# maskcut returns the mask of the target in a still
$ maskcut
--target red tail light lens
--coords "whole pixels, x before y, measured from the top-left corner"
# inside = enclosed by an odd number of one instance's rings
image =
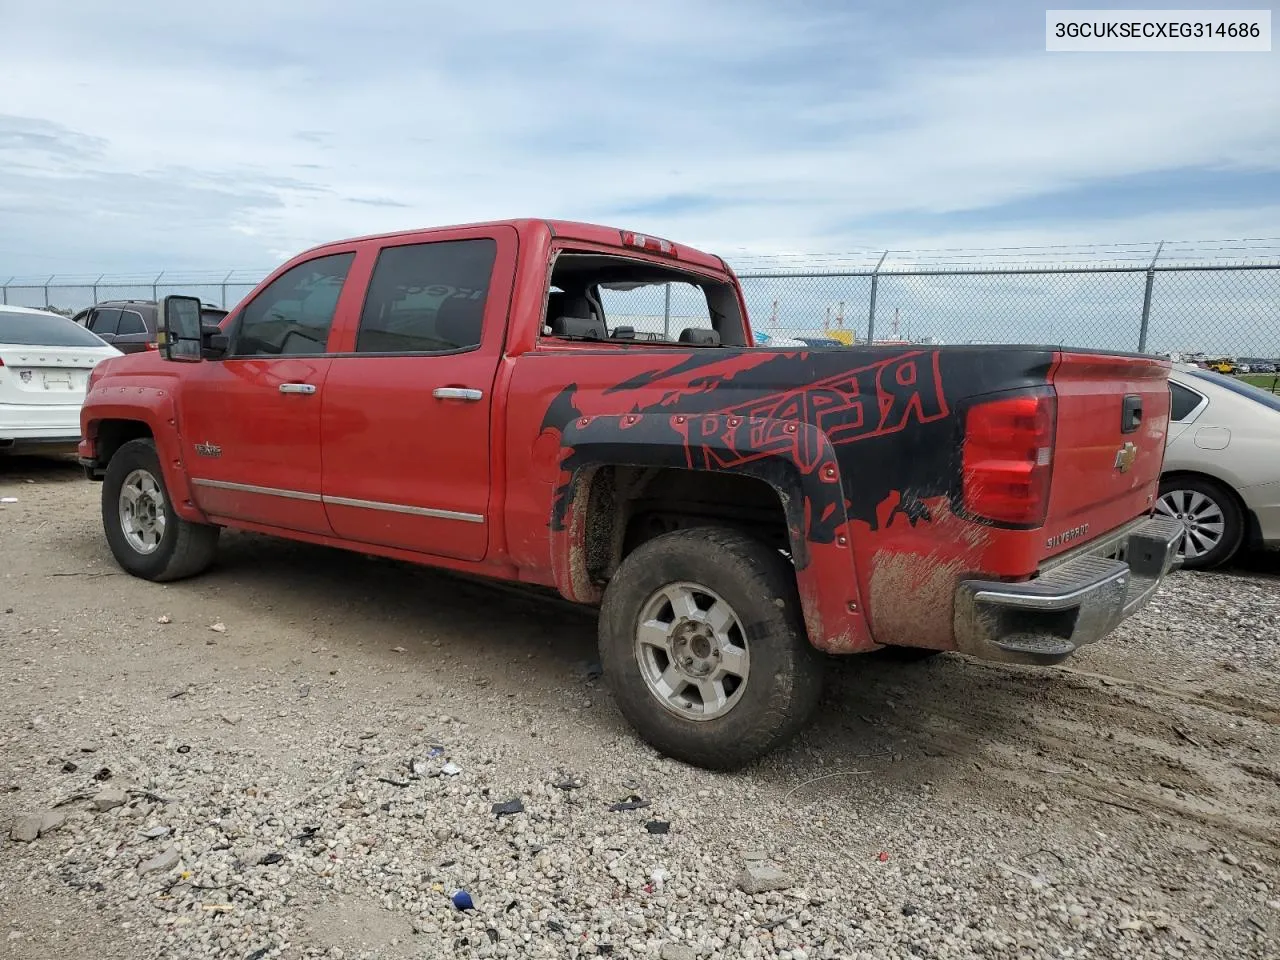
[[[967,513],[999,523],[1030,527],[1041,526],[1046,519],[1051,478],[1057,398],[1048,392],[1003,398],[973,405],[966,413],[962,462],[964,507]]]
[[[148,341],[145,346],[146,350],[151,351],[158,351],[158,343],[155,341]]]

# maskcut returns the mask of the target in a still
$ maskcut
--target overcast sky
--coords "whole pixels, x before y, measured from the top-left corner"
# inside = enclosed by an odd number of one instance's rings
[[[774,252],[1280,236],[1280,53],[1172,55],[1045,54],[1043,4],[824,0],[604,0],[425,2],[377,0],[222,0],[215,4],[0,1],[0,275],[268,267],[314,243],[372,231],[527,215],[591,220],[651,231],[735,257]]]

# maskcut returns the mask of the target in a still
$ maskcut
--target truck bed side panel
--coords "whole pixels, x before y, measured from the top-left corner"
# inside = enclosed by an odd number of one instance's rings
[[[568,347],[521,356],[512,383],[508,517],[513,558],[520,566],[548,567],[549,534],[565,529],[573,503],[575,474],[586,464],[572,443],[595,417],[608,418],[615,432],[626,427],[621,412],[654,420],[669,449],[691,468],[745,470],[771,459],[791,462],[800,474],[822,476],[830,460],[812,431],[788,429],[788,424],[813,423],[829,441],[839,483],[806,483],[800,531],[804,549],[794,550],[799,576],[819,578],[827,602],[819,623],[809,622],[813,642],[828,649],[858,649],[867,633],[864,597],[872,593],[874,615],[899,642],[901,632],[943,642],[950,632],[950,597],[960,576],[975,569],[1022,576],[1033,571],[1039,536],[1012,530],[996,544],[983,526],[952,515],[949,504],[955,493],[958,432],[957,405],[976,395],[1047,383],[1056,352],[1037,348],[864,348],[817,350],[768,350]],[[946,599],[944,607],[922,616],[911,596],[923,582]]]

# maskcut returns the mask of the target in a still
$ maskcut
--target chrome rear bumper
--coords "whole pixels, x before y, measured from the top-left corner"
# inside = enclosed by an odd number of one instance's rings
[[[955,610],[955,634],[959,651],[986,659],[1038,664],[1058,663],[1080,648],[1104,637],[1149,601],[1166,575],[1180,564],[1177,550],[1184,530],[1179,522],[1150,516],[1084,547],[1079,551],[1047,565],[1034,580],[1015,582],[964,580],[957,587]]]

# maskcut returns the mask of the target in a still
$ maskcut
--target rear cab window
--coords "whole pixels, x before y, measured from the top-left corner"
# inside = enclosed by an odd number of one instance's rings
[[[105,343],[92,333],[67,318],[53,314],[21,313],[0,310],[0,344],[24,346],[77,347],[102,347]]]
[[[724,345],[745,346],[745,324],[734,284],[691,271],[628,256],[566,249],[554,257],[540,340],[553,343],[558,340],[706,347]]]

